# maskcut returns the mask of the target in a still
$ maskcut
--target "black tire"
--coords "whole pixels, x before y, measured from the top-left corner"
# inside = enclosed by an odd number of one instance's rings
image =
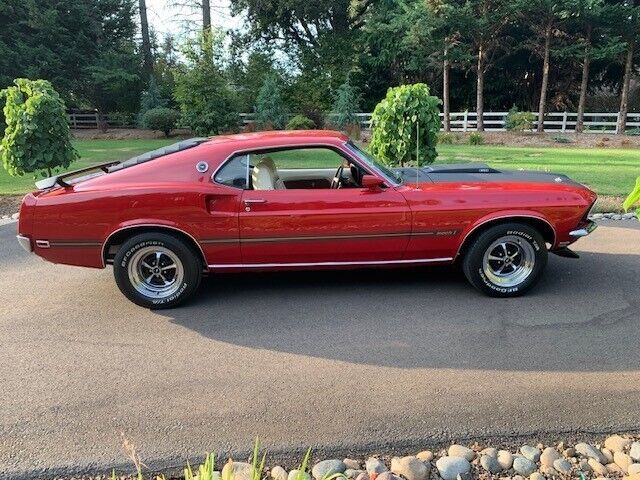
[[[462,261],[462,269],[469,282],[477,289],[489,296],[506,298],[518,296],[523,294],[535,285],[540,278],[547,262],[548,253],[544,239],[538,230],[528,224],[512,222],[500,224],[489,228],[475,237],[466,252]]]
[[[198,254],[187,244],[173,235],[161,233],[144,233],[133,236],[122,244],[115,256],[113,265],[115,281],[122,293],[130,300],[140,306],[153,309],[162,309],[175,307],[189,298],[197,291],[202,275],[202,267]]]

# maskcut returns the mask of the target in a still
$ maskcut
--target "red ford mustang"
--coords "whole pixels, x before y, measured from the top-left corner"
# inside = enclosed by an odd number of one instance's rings
[[[477,289],[491,296],[510,297],[524,293],[539,279],[547,261],[547,250],[566,256],[576,256],[567,246],[596,228],[586,216],[596,199],[596,193],[562,175],[535,172],[501,171],[479,164],[388,169],[340,133],[323,131],[271,132],[190,139],[122,162],[111,162],[49,178],[35,183],[39,190],[24,197],[20,213],[18,239],[23,248],[55,263],[101,268],[112,263],[117,285],[130,300],[144,307],[171,308],[193,295],[204,272],[337,268],[460,263],[466,277]]]

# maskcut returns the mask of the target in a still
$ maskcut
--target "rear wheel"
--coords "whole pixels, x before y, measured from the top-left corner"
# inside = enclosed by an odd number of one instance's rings
[[[123,294],[133,302],[144,307],[157,309],[174,307],[186,300],[196,291],[200,282],[202,269],[198,258],[191,248],[179,239],[171,235],[159,233],[146,233],[137,235],[124,242],[114,258],[114,274],[117,285]]]
[[[547,251],[544,239],[538,231],[529,225],[520,223],[506,223],[491,227],[479,235],[467,251],[463,259],[462,265],[465,275],[471,284],[487,295],[498,297],[511,297],[523,294],[538,281],[547,262]]]

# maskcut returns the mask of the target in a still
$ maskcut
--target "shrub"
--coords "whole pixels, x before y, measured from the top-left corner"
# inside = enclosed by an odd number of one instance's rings
[[[345,130],[348,125],[359,124],[359,119],[357,113],[360,109],[360,97],[354,88],[350,84],[348,80],[337,89],[334,99],[333,110],[334,115],[331,122],[340,130]]]
[[[79,156],[71,143],[68,121],[63,100],[47,80],[32,80],[21,78],[14,80],[14,85],[1,91],[0,95],[5,101],[4,111],[6,127],[0,147],[0,154],[4,167],[10,175],[17,176],[32,172],[45,171],[51,177],[52,170],[59,167],[66,168]]]
[[[143,117],[143,123],[144,127],[152,130],[161,131],[168,137],[170,133],[176,126],[179,116],[179,112],[173,109],[162,107],[164,108],[154,108],[147,111]]]
[[[147,89],[142,91],[140,99],[140,107],[137,120],[138,125],[145,127],[144,116],[147,111],[158,108],[166,107],[168,103],[166,99],[161,96],[161,93],[155,78],[151,75]]]
[[[238,129],[240,122],[237,100],[228,85],[219,66],[212,57],[211,51],[217,44],[221,50],[221,41],[214,38],[212,33],[202,33],[196,40],[187,43],[183,53],[187,60],[187,67],[176,74],[175,81],[176,85],[174,95],[180,108],[181,118],[181,124],[191,128],[198,135],[217,134]]]
[[[312,120],[303,115],[296,115],[287,123],[286,128],[288,130],[308,130],[313,129],[317,126]]]
[[[420,83],[411,85],[405,85],[389,89],[385,98],[375,107],[372,117],[372,138],[369,148],[372,153],[389,165],[404,164],[411,161],[416,161],[420,163],[430,163],[434,161],[437,155],[436,149],[437,135],[440,127],[439,108],[440,100],[436,97],[429,95],[429,87],[425,84]],[[420,158],[416,158],[416,147],[418,147]]]
[[[509,111],[506,117],[505,124],[506,130],[520,132],[533,130],[533,124],[535,120],[535,115],[531,112],[522,112],[518,111],[517,107],[513,106]]]
[[[265,80],[258,94],[256,102],[256,120],[260,128],[267,129],[284,129],[287,123],[287,110],[283,100],[280,84],[275,76],[269,75]]]
[[[556,135],[551,138],[555,141],[555,142],[563,144],[574,143],[570,139],[563,135]]]
[[[325,128],[325,118],[324,114],[322,110],[318,108],[310,106],[307,106],[302,109],[303,115],[312,120],[316,126],[316,128],[320,129]]]
[[[627,212],[632,206],[640,204],[640,181],[640,177],[637,177],[634,190],[628,195],[623,204],[623,207]],[[640,218],[640,205],[639,205],[636,211],[638,218]]]
[[[471,145],[481,145],[484,143],[484,139],[482,135],[478,132],[474,132],[469,135],[468,143]]]
[[[454,143],[455,138],[453,134],[449,132],[439,132],[437,136],[437,140],[439,144],[443,144],[450,145]]]

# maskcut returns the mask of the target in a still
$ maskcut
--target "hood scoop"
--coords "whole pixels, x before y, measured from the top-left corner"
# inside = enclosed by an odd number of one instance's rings
[[[486,164],[447,164],[449,165],[428,166],[424,168],[427,174],[477,174],[500,173],[500,171],[490,167]]]

